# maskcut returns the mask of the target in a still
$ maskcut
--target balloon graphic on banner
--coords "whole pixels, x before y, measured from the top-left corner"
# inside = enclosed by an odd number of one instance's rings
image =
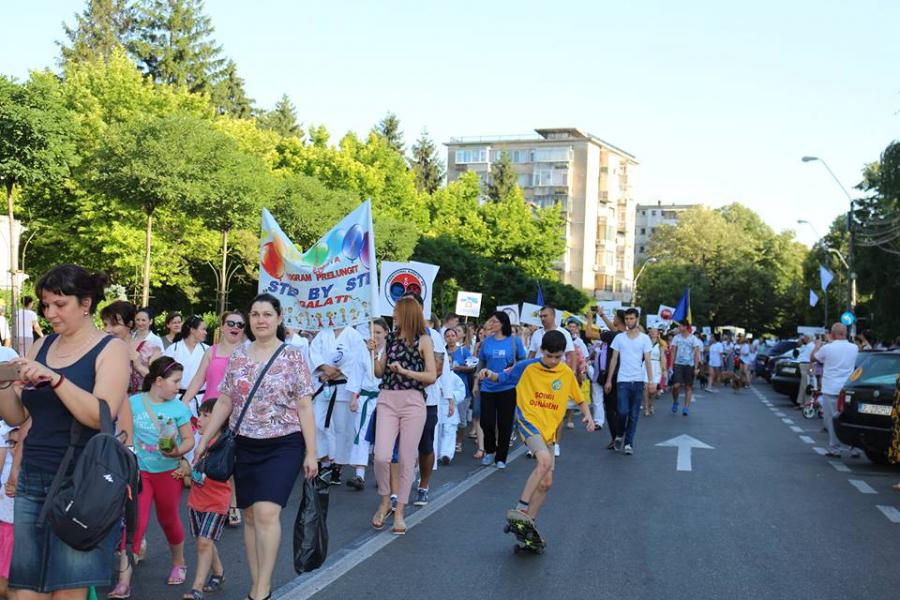
[[[332,258],[338,255],[342,250],[344,243],[344,231],[340,229],[334,229],[327,236],[326,240],[328,251],[328,259]]]
[[[320,241],[310,248],[303,256],[304,262],[313,266],[316,267],[323,265],[328,260],[329,254],[329,245],[323,241]]]
[[[261,254],[260,263],[262,267],[268,275],[274,278],[279,279],[284,275],[284,261],[273,241],[263,245]]]
[[[363,236],[361,250],[359,255],[361,260],[366,268],[371,268],[371,264],[370,247],[369,241],[370,237],[370,232],[366,231]]]
[[[355,260],[360,257],[364,237],[362,229],[358,224],[353,224],[344,236],[342,242],[342,251],[345,257],[351,260]]]

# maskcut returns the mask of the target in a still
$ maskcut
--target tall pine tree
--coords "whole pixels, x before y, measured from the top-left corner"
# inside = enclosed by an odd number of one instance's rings
[[[518,176],[513,166],[509,152],[501,152],[500,161],[492,163],[489,180],[485,182],[484,188],[484,192],[490,200],[497,202],[507,198],[514,191],[517,186]]]
[[[374,132],[385,139],[391,147],[401,154],[405,154],[405,147],[403,139],[403,133],[400,127],[400,121],[396,114],[392,112],[388,112],[384,118],[373,128]]]
[[[138,6],[138,34],[129,47],[145,73],[158,82],[184,86],[193,92],[211,92],[215,83],[222,79],[227,60],[222,56],[222,48],[213,38],[214,29],[210,17],[203,13],[203,0],[142,0]]]
[[[411,149],[412,153],[410,164],[415,175],[417,191],[421,192],[434,193],[440,186],[443,181],[445,170],[444,164],[437,152],[437,148],[428,135],[427,130],[424,130]]]
[[[66,40],[58,43],[62,54],[61,63],[99,59],[107,60],[115,48],[127,46],[135,31],[135,11],[127,0],[88,0],[87,5],[83,12],[75,15],[75,22],[73,26],[63,24]]]
[[[253,100],[247,96],[244,86],[244,80],[238,76],[236,64],[229,59],[220,79],[214,83],[211,92],[211,98],[217,114],[228,115],[239,118],[249,118],[253,112]]]
[[[259,119],[259,124],[261,128],[272,130],[278,133],[284,137],[293,137],[302,138],[304,134],[303,130],[297,120],[296,110],[286,93],[284,94],[275,106],[274,110],[265,112]]]

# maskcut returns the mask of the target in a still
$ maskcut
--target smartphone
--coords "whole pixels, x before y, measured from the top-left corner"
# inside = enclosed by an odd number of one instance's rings
[[[19,363],[8,362],[0,363],[0,381],[7,382],[17,381],[20,380],[21,366]]]

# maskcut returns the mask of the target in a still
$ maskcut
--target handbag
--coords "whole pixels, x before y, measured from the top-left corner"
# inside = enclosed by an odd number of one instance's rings
[[[216,481],[224,482],[229,480],[233,473],[236,453],[236,437],[246,413],[265,375],[276,359],[287,345],[283,343],[273,354],[258,376],[245,402],[234,428],[228,428],[223,431],[215,442],[209,446],[204,454],[198,462],[196,467],[197,471]]]

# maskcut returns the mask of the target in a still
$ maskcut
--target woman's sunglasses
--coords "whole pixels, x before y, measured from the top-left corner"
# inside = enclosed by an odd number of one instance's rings
[[[225,325],[230,328],[243,328],[246,324],[242,321],[225,320]]]

